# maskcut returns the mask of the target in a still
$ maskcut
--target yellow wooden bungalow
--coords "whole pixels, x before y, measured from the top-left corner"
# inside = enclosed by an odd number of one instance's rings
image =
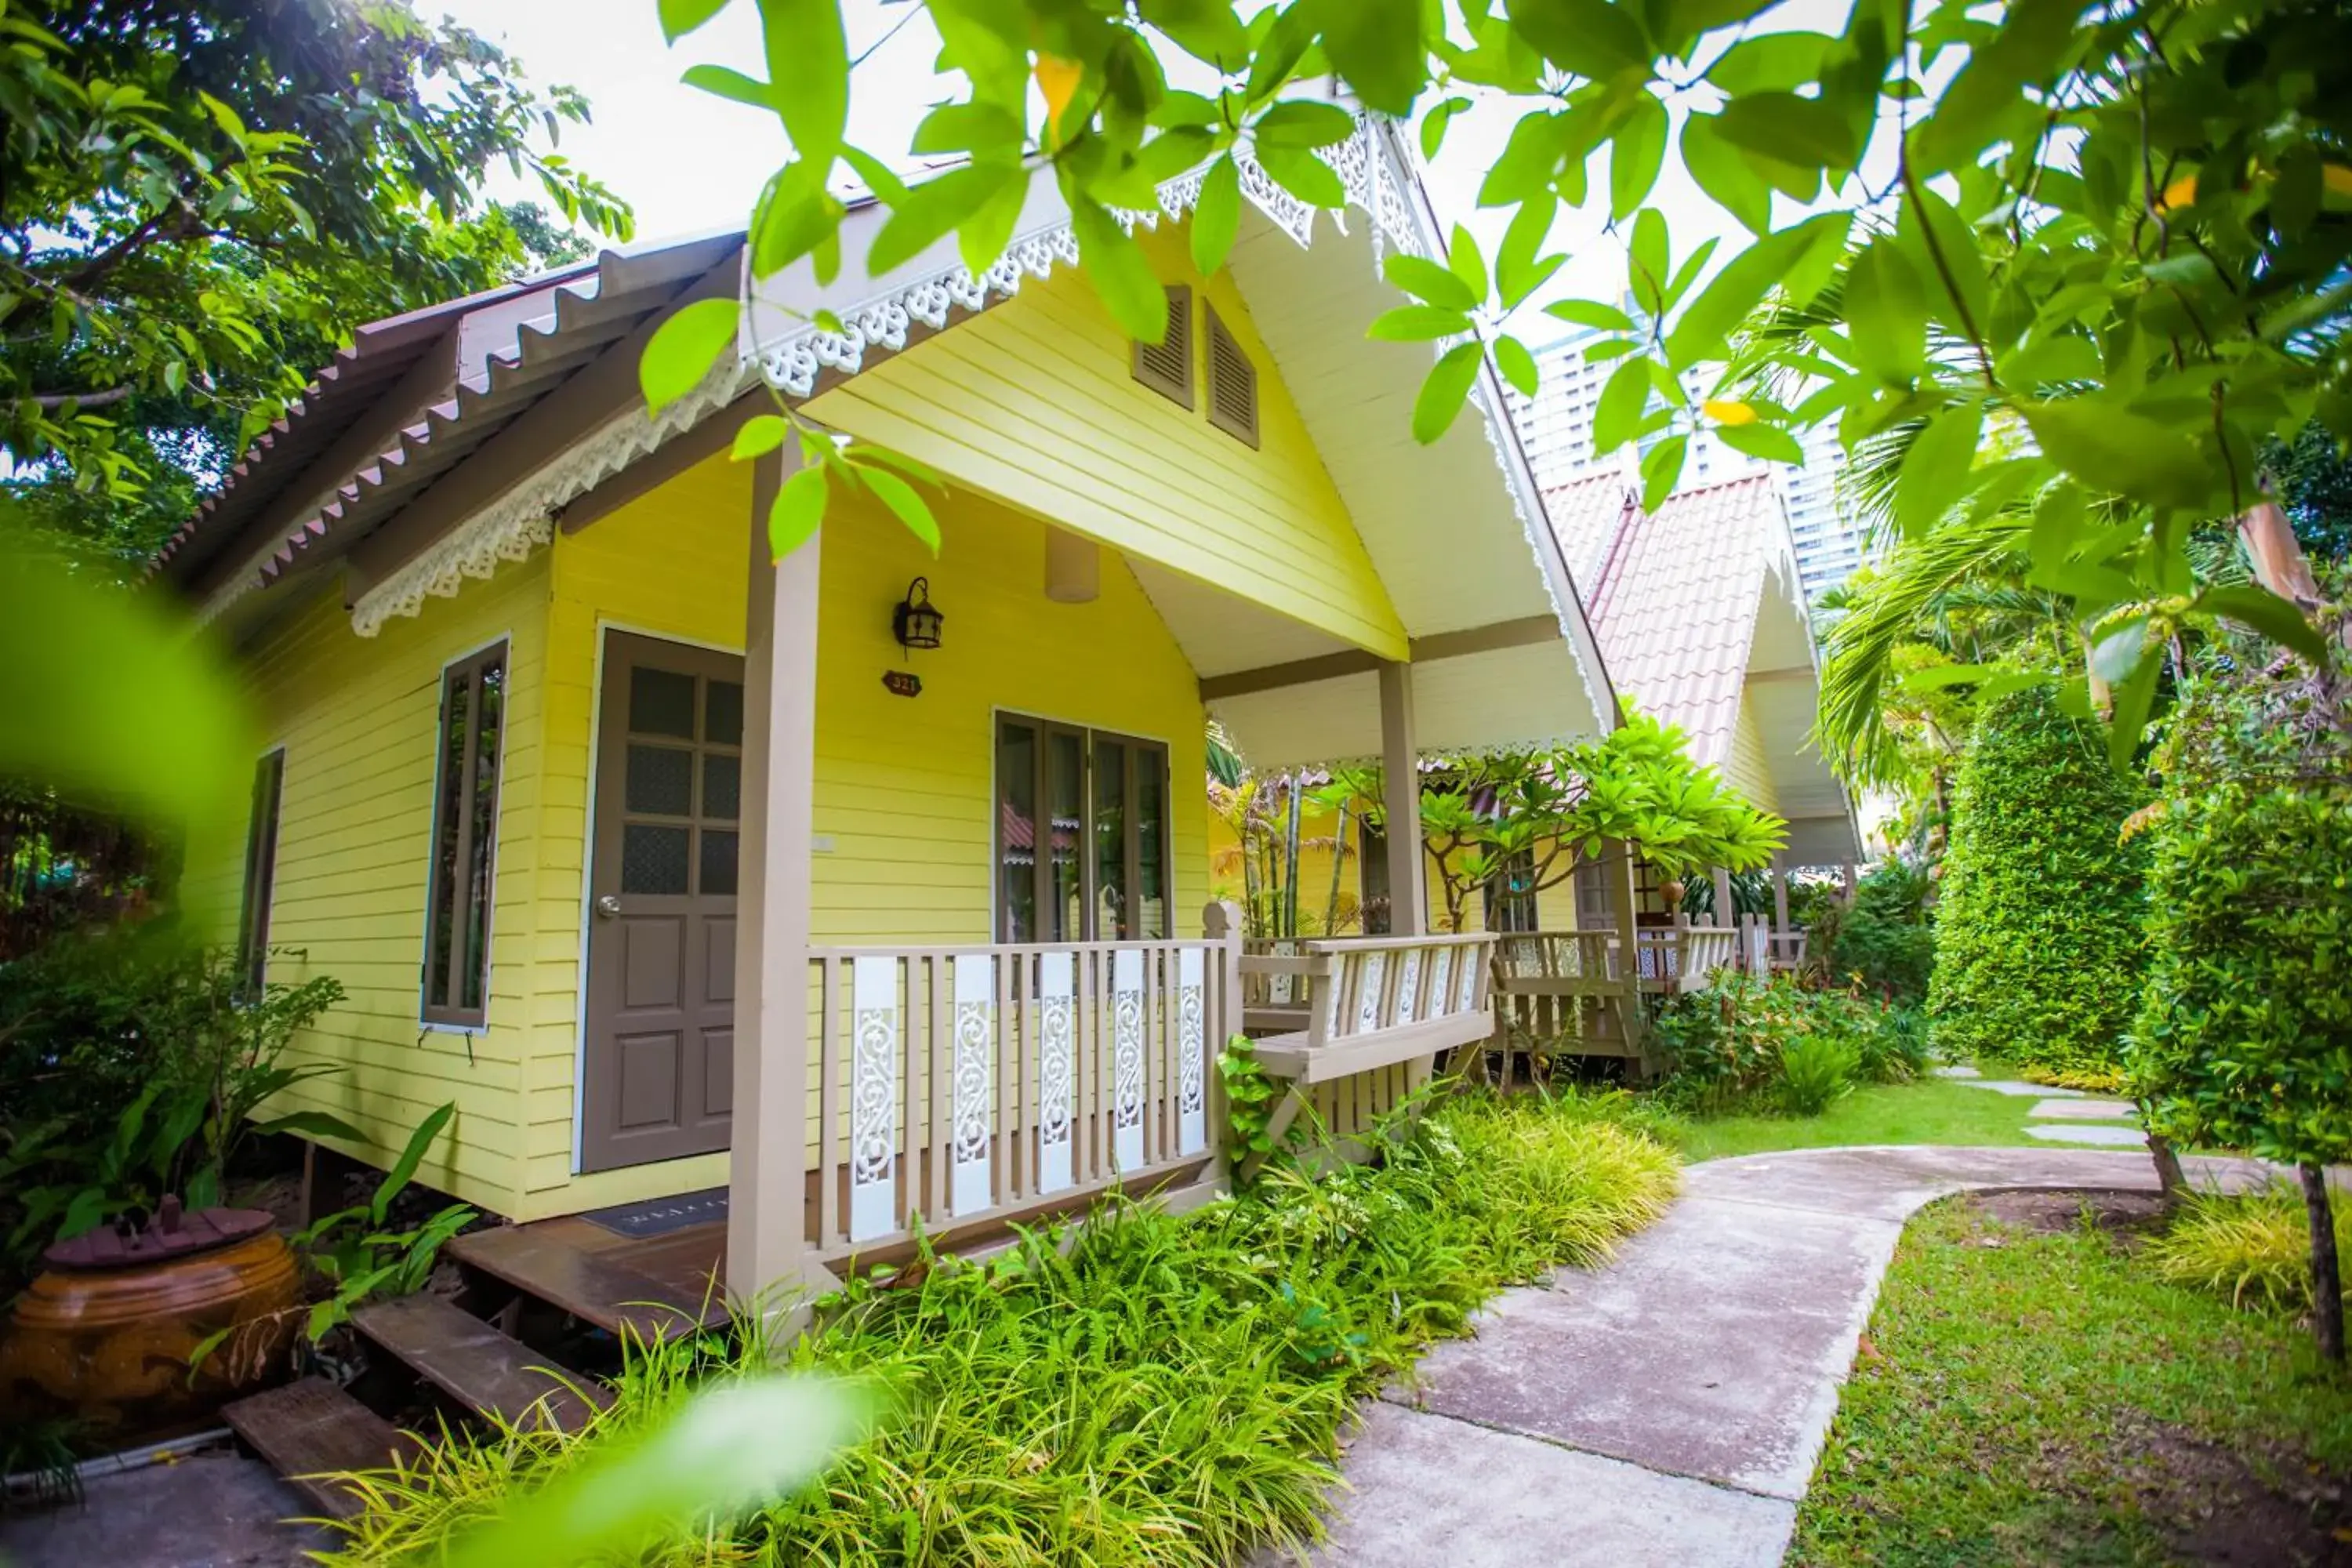
[[[1244,161],[1245,220],[1225,272],[1201,278],[1187,258],[1188,181],[1132,218],[1172,303],[1167,341],[1130,345],[1078,273],[1067,215],[1040,181],[1003,261],[973,278],[946,242],[883,277],[857,271],[881,209],[853,211],[835,282],[788,270],[748,300],[740,347],[688,397],[649,416],[635,371],[646,338],[683,303],[746,290],[740,236],[635,251],[366,328],[164,552],[160,574],[235,650],[268,730],[247,842],[197,847],[193,865],[243,882],[244,941],[275,979],[334,974],[349,995],[299,1047],[345,1069],[298,1091],[369,1133],[345,1154],[381,1165],[436,1105],[458,1107],[422,1179],[513,1222],[557,1221],[668,1198],[699,1205],[735,1291],[817,1278],[812,1268],[1071,1203],[1110,1184],[1214,1177],[1213,1051],[1241,1022],[1242,942],[1213,912],[1201,777],[1211,713],[1261,762],[1418,753],[1589,736],[1615,722],[1616,703],[1490,370],[1451,433],[1422,447],[1407,433],[1430,350],[1365,338],[1393,296],[1377,274],[1384,252],[1439,253],[1433,217],[1396,132],[1370,121],[1337,152],[1350,195],[1342,221],[1299,207]],[[1268,1059],[1366,1115],[1435,1052],[1486,1031],[1486,939],[1425,936],[1409,918],[1347,964],[1293,960],[1315,1015]],[[917,457],[945,479],[936,558],[886,512],[835,510],[814,542],[772,565],[763,525],[780,460],[730,461],[732,435],[777,392],[822,426]],[[529,1271],[474,1237],[469,1261]]]

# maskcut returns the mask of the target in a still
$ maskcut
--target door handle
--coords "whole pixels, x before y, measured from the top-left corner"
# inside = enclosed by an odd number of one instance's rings
[[[599,919],[611,920],[618,917],[622,911],[621,900],[616,894],[604,894],[596,899],[594,905],[595,912]]]

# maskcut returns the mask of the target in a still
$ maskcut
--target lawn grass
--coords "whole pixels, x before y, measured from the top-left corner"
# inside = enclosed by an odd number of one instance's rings
[[[1817,1116],[1806,1118],[1764,1113],[1741,1113],[1694,1119],[1676,1133],[1686,1160],[1693,1162],[1779,1150],[1884,1144],[1931,1144],[2011,1146],[2042,1144],[2026,1133],[2028,1110],[2035,1101],[1930,1076],[1910,1083],[1861,1086]]]
[[[2331,1561],[2352,1521],[2342,1488],[2352,1457],[2352,1380],[2319,1362],[2308,1331],[2287,1318],[2235,1312],[2221,1299],[2161,1281],[2133,1243],[2057,1216],[2064,1227],[2048,1235],[1993,1219],[1964,1198],[1925,1210],[1903,1239],[1801,1515],[1788,1563],[1815,1568],[1864,1564],[1928,1568],[2015,1564],[2084,1565]]]

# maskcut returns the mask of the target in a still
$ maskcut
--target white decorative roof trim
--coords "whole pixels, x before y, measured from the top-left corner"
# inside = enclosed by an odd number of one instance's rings
[[[758,348],[759,371],[771,385],[797,399],[811,396],[824,370],[854,376],[863,369],[869,351],[903,352],[913,325],[941,331],[957,307],[969,315],[1017,293],[1024,278],[1046,279],[1057,267],[1078,264],[1079,249],[1072,225],[1065,220],[1017,237],[995,263],[979,277],[959,264],[896,286],[854,307],[836,311],[845,330],[836,333],[805,323]],[[1409,209],[1392,168],[1377,147],[1378,125],[1370,116],[1359,115],[1356,133],[1326,152],[1327,158],[1339,174],[1349,202],[1372,218],[1376,260],[1381,234],[1419,254]],[[1234,149],[1241,194],[1302,247],[1311,245],[1318,211],[1276,184],[1244,147]],[[1196,205],[1206,170],[1194,170],[1159,187],[1159,210],[1114,214],[1125,228],[1155,227],[1162,215],[1180,218]]]
[[[553,541],[556,510],[728,405],[750,385],[752,378],[739,359],[723,358],[694,390],[650,418],[635,408],[615,416],[458,525],[359,597],[352,608],[352,630],[361,637],[373,637],[392,616],[417,616],[428,597],[455,598],[466,579],[489,579],[501,561],[519,562]]]

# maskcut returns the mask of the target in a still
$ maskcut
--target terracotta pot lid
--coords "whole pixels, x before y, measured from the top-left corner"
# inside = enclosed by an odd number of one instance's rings
[[[184,1214],[178,1197],[167,1195],[156,1215],[144,1228],[133,1228],[126,1223],[97,1229],[48,1247],[42,1255],[46,1263],[55,1268],[87,1271],[127,1269],[176,1259],[224,1247],[271,1230],[275,1219],[268,1211],[216,1207]]]

